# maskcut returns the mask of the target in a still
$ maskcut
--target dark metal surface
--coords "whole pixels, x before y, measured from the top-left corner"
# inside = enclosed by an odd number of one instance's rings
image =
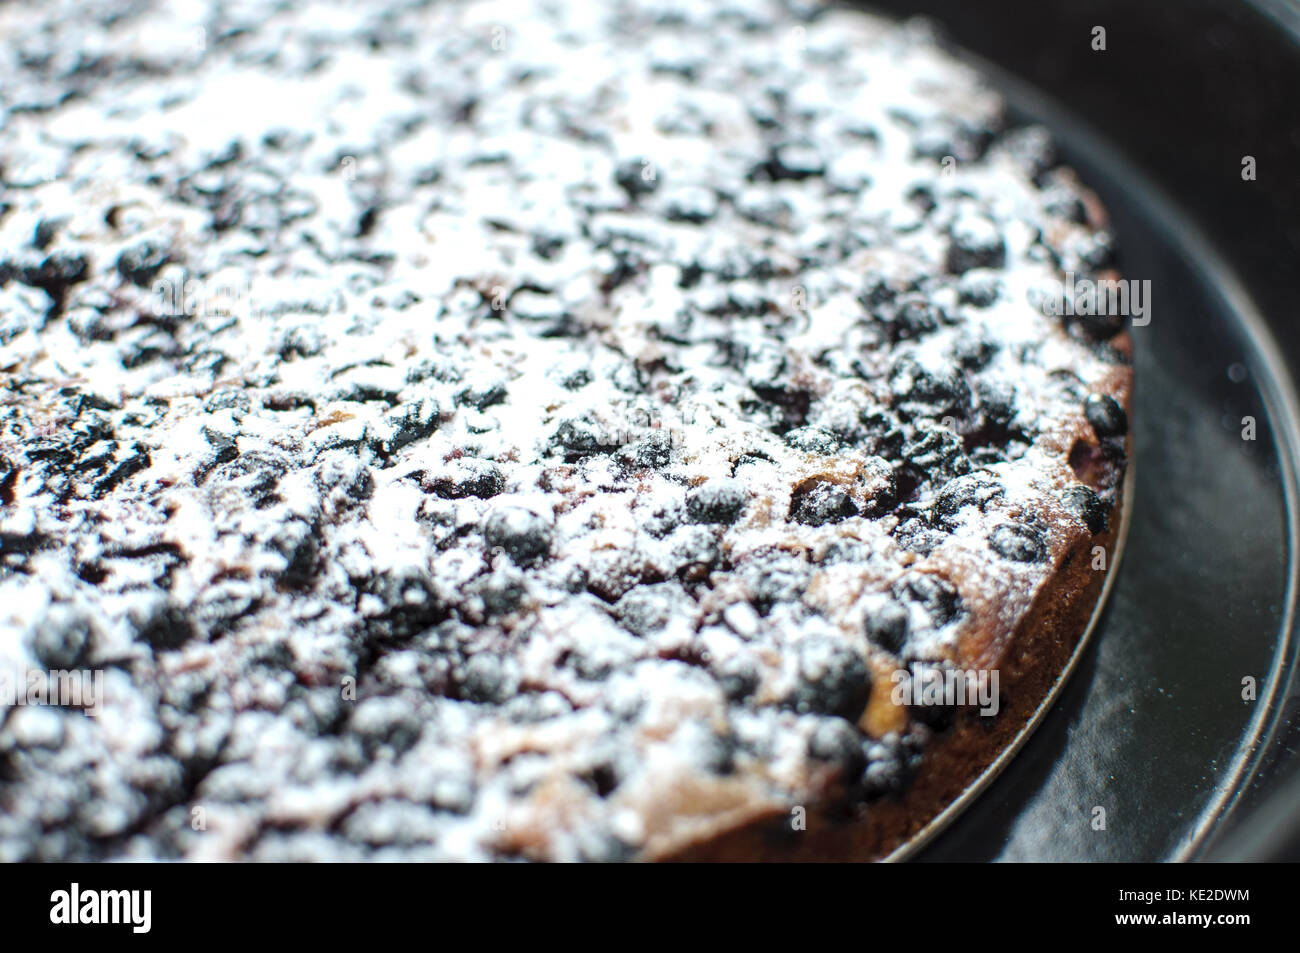
[[[1124,562],[1099,630],[1062,698],[1015,761],[961,818],[921,853],[923,860],[1143,860],[1288,858],[1286,831],[1294,826],[1283,795],[1261,807],[1295,770],[1297,738],[1294,623],[1296,418],[1288,370],[1300,365],[1300,325],[1294,312],[1300,264],[1300,43],[1284,24],[1300,17],[1289,3],[1150,2],[877,3],[892,13],[931,13],[954,43],[990,60],[1019,111],[1053,127],[1069,160],[1101,194],[1112,214],[1126,278],[1152,281],[1152,321],[1133,331],[1137,370],[1135,425],[1137,484]],[[1094,25],[1107,27],[1107,51],[1090,49]],[[1260,177],[1243,181],[1241,159],[1254,154]],[[1247,416],[1256,420],[1256,440],[1242,439]],[[1247,677],[1257,685],[1255,700],[1242,699]]]

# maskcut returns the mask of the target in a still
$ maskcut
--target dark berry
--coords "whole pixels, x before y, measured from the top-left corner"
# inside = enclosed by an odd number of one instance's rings
[[[147,287],[157,274],[170,260],[167,248],[159,243],[144,241],[122,252],[116,262],[116,269],[123,278],[140,287]]]
[[[866,436],[866,449],[871,453],[887,459],[898,460],[906,439],[906,435],[899,421],[889,412],[882,410],[869,410],[862,413],[860,420],[862,428]]]
[[[921,518],[914,516],[900,522],[892,534],[897,545],[905,550],[926,556],[944,541],[945,535],[942,531],[937,530]]]
[[[695,225],[703,224],[711,220],[717,215],[719,207],[719,199],[713,190],[699,186],[681,186],[675,189],[670,189],[666,204],[665,215],[671,221],[682,222]]]
[[[632,589],[621,597],[614,608],[624,627],[638,636],[646,636],[664,627],[687,598],[678,583],[658,583]]]
[[[519,679],[508,660],[489,652],[475,652],[455,673],[454,678],[457,684],[458,698],[480,704],[502,704],[517,693]]]
[[[434,477],[427,488],[444,499],[459,499],[469,497],[488,499],[505,491],[505,479],[499,468],[494,464],[474,458],[463,458],[456,461],[445,471]]]
[[[374,479],[369,469],[363,462],[348,454],[340,452],[333,452],[323,457],[315,472],[315,481],[322,492],[329,493],[336,490],[352,501],[360,502],[370,499],[374,490]]]
[[[873,519],[893,510],[900,503],[899,486],[894,467],[882,457],[872,456],[865,461],[859,476],[860,489],[866,501],[860,511],[863,516]]]
[[[525,566],[532,564],[550,552],[552,531],[549,522],[541,516],[521,507],[506,507],[493,512],[487,521],[484,532],[485,539],[489,547],[502,549],[517,565]]]
[[[895,654],[899,653],[907,640],[910,616],[905,607],[892,599],[869,609],[864,616],[864,628],[867,638],[873,643]]]
[[[737,520],[748,501],[749,493],[738,481],[727,479],[714,479],[690,491],[686,499],[687,514],[690,522],[698,524],[732,524]]]
[[[792,180],[796,181],[824,174],[825,163],[818,150],[810,143],[792,142],[777,146],[770,152],[768,160],[760,172],[773,181]]]
[[[54,605],[48,610],[37,631],[33,643],[35,655],[42,665],[51,670],[71,670],[84,664],[91,640],[91,632],[89,620],[81,614],[67,606]]]
[[[935,305],[923,298],[910,297],[899,301],[896,305],[876,309],[873,313],[877,319],[884,324],[892,341],[913,340],[937,330],[945,320],[945,316]]]
[[[430,397],[407,404],[389,417],[388,422],[393,428],[393,433],[386,445],[387,452],[393,453],[411,444],[427,438],[438,428],[440,421],[440,409],[438,403]]]
[[[962,417],[969,407],[971,398],[970,389],[963,374],[957,368],[925,369],[913,358],[904,355],[894,363],[889,376],[889,387],[895,399],[895,407],[906,416]]]
[[[641,468],[661,468],[671,463],[673,442],[671,433],[665,430],[651,430],[644,438],[624,449],[621,455],[630,466]]]
[[[988,218],[981,216],[967,216],[954,223],[946,259],[946,267],[951,273],[960,275],[975,268],[1001,268],[1005,262],[1005,245],[996,225]]]
[[[521,578],[508,572],[492,572],[480,577],[470,585],[471,595],[481,600],[484,617],[488,620],[498,619],[516,611],[523,604],[524,588]]]
[[[978,332],[968,332],[960,335],[954,344],[954,354],[958,361],[968,370],[974,371],[985,367],[997,352],[997,344],[988,337]]]
[[[909,601],[918,604],[926,611],[935,627],[940,627],[955,619],[961,610],[961,599],[955,587],[945,579],[930,573],[914,572],[897,581],[890,590],[896,599]]]
[[[612,367],[607,375],[607,379],[618,389],[628,394],[645,394],[648,383],[648,379],[642,368],[635,363],[627,362],[619,362]]]
[[[749,588],[754,606],[765,615],[774,605],[798,601],[808,582],[810,567],[803,559],[792,555],[773,553],[745,562],[740,569],[740,575]]]
[[[156,650],[169,650],[178,648],[192,638],[195,634],[195,629],[189,612],[164,600],[158,600],[132,618],[135,628],[135,637],[149,645]]]
[[[850,646],[830,636],[807,638],[798,647],[798,682],[787,703],[798,712],[835,715],[855,722],[865,709],[871,686],[869,670],[860,653]]]
[[[1001,293],[1001,282],[995,274],[987,272],[973,272],[968,274],[964,274],[958,283],[958,296],[960,303],[983,309],[990,307],[998,301]]]
[[[36,225],[33,231],[32,244],[34,248],[42,251],[47,250],[57,236],[59,230],[63,223],[60,219],[42,218]]]
[[[671,550],[671,555],[676,564],[676,575],[681,579],[692,582],[704,581],[717,566],[721,555],[715,535],[708,530],[698,527],[691,527],[684,532],[678,533]]]
[[[562,452],[567,462],[575,462],[584,457],[611,451],[617,446],[615,442],[591,421],[581,419],[563,420],[559,425],[551,441],[551,445]]]
[[[18,272],[17,277],[22,283],[45,290],[52,298],[61,299],[69,287],[84,280],[89,272],[89,262],[85,255],[66,252],[55,252],[43,259],[38,265],[21,267]]]
[[[614,177],[616,184],[634,200],[641,195],[653,193],[658,187],[657,170],[645,159],[630,159],[617,164]]]
[[[929,663],[914,663],[909,670],[913,684],[908,705],[909,714],[916,720],[937,731],[943,731],[951,725],[956,713],[956,706],[946,698],[947,667],[941,664]]]
[[[852,723],[840,718],[827,718],[820,722],[809,739],[808,752],[813,759],[835,766],[844,780],[856,780],[867,765],[862,734]]]
[[[1007,559],[1022,562],[1038,562],[1046,559],[1047,551],[1043,532],[1039,528],[1017,523],[1007,523],[995,527],[989,535],[989,545],[997,553]]]
[[[719,665],[716,674],[717,681],[728,699],[732,701],[741,701],[753,695],[761,681],[757,667],[750,661],[740,657],[733,657]]]
[[[969,471],[970,463],[964,452],[962,438],[945,427],[928,424],[918,428],[915,438],[905,445],[902,452],[903,459],[921,475],[937,483]]]
[[[934,192],[930,187],[923,185],[918,185],[907,192],[907,199],[918,207],[924,215],[928,215],[938,207]]]
[[[396,698],[375,697],[357,706],[350,720],[349,728],[363,743],[367,756],[374,758],[381,754],[387,758],[393,758],[409,750],[419,739],[423,727],[417,714]]]
[[[456,403],[462,406],[469,406],[479,410],[484,410],[505,400],[507,395],[507,388],[504,381],[494,380],[470,386],[462,389],[455,395]]]
[[[979,381],[975,387],[976,403],[982,436],[986,439],[997,442],[1002,441],[1010,435],[1012,423],[1016,415],[1015,387],[1010,383]]]
[[[784,439],[790,447],[809,453],[824,454],[831,454],[838,450],[840,445],[839,438],[833,433],[827,430],[815,427],[806,426],[797,428],[786,433]]]
[[[242,391],[236,390],[221,390],[216,392],[205,402],[204,407],[209,413],[215,413],[224,409],[229,409],[237,414],[247,414],[251,408],[251,401],[248,395]]]
[[[0,505],[11,505],[15,498],[15,488],[20,469],[8,458],[0,453]]]
[[[237,442],[234,436],[204,426],[200,429],[203,435],[214,451],[211,462],[217,464],[230,462],[238,456]]]
[[[977,472],[958,477],[945,484],[937,496],[931,511],[932,522],[945,529],[952,530],[958,522],[956,518],[961,509],[968,506],[977,506],[982,512],[989,502],[1004,495],[1006,489],[989,473]]]
[[[1107,394],[1089,394],[1084,403],[1085,416],[1099,438],[1123,436],[1127,431],[1128,424],[1125,412],[1115,399]]]
[[[806,484],[795,491],[792,496],[788,519],[811,526],[818,526],[840,521],[858,514],[858,509],[847,490],[839,484],[823,480]]]
[[[1108,524],[1109,508],[1096,492],[1090,487],[1080,484],[1068,488],[1063,492],[1062,499],[1066,510],[1078,517],[1086,524],[1090,532],[1094,534],[1105,530]]]
[[[648,517],[641,519],[640,525],[651,535],[657,538],[662,538],[682,524],[685,516],[684,505],[679,501],[675,500],[670,503],[659,505],[653,508]]]
[[[875,742],[865,745],[868,764],[862,775],[861,782],[862,792],[867,799],[903,793],[908,784],[914,770],[904,745],[904,739]]]

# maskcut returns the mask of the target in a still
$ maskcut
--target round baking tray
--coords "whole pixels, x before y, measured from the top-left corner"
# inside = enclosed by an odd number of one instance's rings
[[[1257,808],[1295,769],[1295,617],[1300,421],[1283,340],[1294,329],[1284,269],[1270,276],[1258,254],[1242,263],[1243,245],[1271,227],[1280,230],[1267,254],[1295,256],[1291,195],[1284,185],[1272,201],[1276,214],[1245,235],[1239,218],[1245,205],[1268,199],[1269,184],[1241,178],[1243,157],[1266,148],[1239,131],[1236,141],[1216,141],[1171,108],[1162,112],[1160,96],[1180,93],[1214,125],[1214,101],[1195,102],[1205,76],[1179,78],[1171,69],[1209,66],[1199,51],[1204,43],[1238,67],[1236,95],[1250,100],[1222,123],[1250,120],[1243,113],[1279,108],[1282,127],[1257,132],[1285,140],[1300,154],[1300,124],[1285,102],[1300,86],[1298,11],[1294,3],[1154,3],[1139,11],[1117,3],[1081,2],[1059,12],[1041,3],[926,3],[871,5],[932,14],[957,53],[979,65],[1007,95],[1018,117],[1050,126],[1065,156],[1109,208],[1125,278],[1151,281],[1151,323],[1133,328],[1136,374],[1134,432],[1136,465],[1124,559],[1091,637],[1076,656],[1072,675],[1009,764],[999,764],[945,820],[899,853],[923,860],[1128,861],[1271,858],[1286,850],[1269,832],[1297,828],[1283,794]],[[1294,82],[1279,100],[1268,71],[1295,62]],[[1108,51],[1090,49],[1094,25],[1107,27]],[[1295,163],[1270,174],[1297,179]],[[1150,109],[1145,127],[1133,99]]]

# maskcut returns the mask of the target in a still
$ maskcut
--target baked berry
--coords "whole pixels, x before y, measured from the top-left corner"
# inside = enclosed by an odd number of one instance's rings
[[[895,599],[919,604],[926,612],[936,628],[951,622],[961,611],[961,599],[955,587],[946,580],[932,573],[912,572],[892,585],[891,592]]]
[[[928,416],[938,418],[946,416],[963,417],[969,408],[971,399],[970,388],[964,376],[957,368],[949,367],[930,369],[923,367],[915,358],[905,355],[895,361],[889,374],[889,388],[895,399],[895,408],[906,417]]]
[[[873,454],[889,460],[899,460],[906,439],[906,435],[899,420],[891,412],[881,409],[871,409],[863,412],[860,418],[860,424],[865,436],[866,449]]]
[[[761,173],[772,181],[801,180],[822,175],[825,169],[825,162],[817,148],[809,142],[790,142],[779,145],[770,151],[768,160],[761,169]]]
[[[864,739],[861,731],[845,719],[832,717],[821,719],[809,739],[808,752],[812,758],[831,765],[838,769],[840,776],[847,781],[856,781],[866,766],[867,762],[864,750]]]
[[[1047,554],[1046,543],[1043,531],[1036,527],[1021,523],[1005,523],[994,528],[989,535],[989,546],[999,555],[1009,560],[1023,562],[1038,562],[1044,560]]]
[[[140,287],[148,287],[158,273],[170,260],[168,249],[160,243],[149,241],[144,241],[123,251],[117,259],[115,266],[118,273],[128,281]]]
[[[804,452],[827,455],[836,452],[840,446],[840,439],[831,431],[816,427],[806,426],[797,428],[786,433],[784,438],[788,446]]]
[[[1066,510],[1079,518],[1085,523],[1092,534],[1104,531],[1107,527],[1109,518],[1109,508],[1096,491],[1085,485],[1079,484],[1067,488],[1062,495],[1062,500]]]
[[[457,690],[457,697],[478,704],[501,704],[518,692],[519,676],[515,662],[491,652],[476,652],[457,668],[453,675]]]
[[[1014,384],[999,381],[981,380],[975,386],[975,407],[978,419],[979,435],[982,442],[1002,443],[1012,434],[1012,424],[1016,415],[1016,393]]]
[[[522,566],[532,565],[550,552],[552,533],[550,522],[541,516],[521,507],[504,507],[493,511],[485,524],[484,537],[489,547],[502,549],[516,564]]]
[[[210,460],[211,464],[226,463],[238,457],[237,439],[232,435],[203,426],[201,431],[205,439],[213,449],[213,454]]]
[[[811,572],[809,564],[797,556],[774,552],[749,560],[740,566],[740,576],[749,589],[752,602],[761,614],[767,614],[774,605],[797,601],[805,589]]]
[[[131,614],[136,639],[147,644],[157,651],[178,649],[196,635],[196,631],[189,612],[165,598],[156,598],[138,611]]]
[[[788,516],[789,520],[812,526],[819,526],[840,521],[858,514],[858,509],[848,491],[841,485],[824,480],[806,484],[795,491],[792,497]]]
[[[493,463],[475,458],[461,458],[449,464],[447,468],[429,480],[427,488],[444,499],[459,499],[469,497],[489,499],[505,491],[505,479],[499,467]]]
[[[897,545],[904,550],[922,555],[928,555],[945,540],[945,533],[935,528],[919,516],[912,516],[901,521],[892,534]]]
[[[32,647],[38,661],[49,670],[68,670],[80,667],[85,661],[90,647],[92,636],[90,620],[82,613],[67,605],[54,604],[47,609],[36,631]]]
[[[1115,399],[1108,394],[1089,394],[1084,403],[1085,416],[1099,438],[1124,436],[1128,428],[1127,417],[1123,409]]]
[[[680,186],[669,190],[666,196],[665,215],[671,221],[699,225],[707,223],[718,214],[719,206],[718,196],[713,190],[699,186]]]
[[[456,403],[461,406],[471,407],[478,410],[484,410],[505,400],[507,396],[507,387],[504,380],[486,380],[461,389],[455,396]]]
[[[797,682],[786,703],[798,712],[835,715],[854,722],[861,716],[869,697],[871,685],[869,670],[861,654],[852,647],[830,636],[816,636],[805,639],[797,649]]]
[[[936,483],[948,480],[969,471],[970,463],[964,452],[964,445],[961,437],[945,427],[927,423],[919,426],[913,439],[904,446],[902,455],[907,464],[924,478]]]
[[[438,403],[431,398],[425,398],[409,403],[387,418],[389,424],[394,429],[385,446],[386,452],[393,453],[411,444],[427,438],[437,429],[440,423],[440,409]]]
[[[652,194],[659,186],[657,170],[649,161],[641,158],[634,158],[619,163],[615,170],[614,178],[617,185],[634,201],[642,195]]]
[[[617,444],[595,424],[589,420],[578,418],[561,421],[551,440],[551,446],[561,451],[566,461],[572,463],[584,457],[608,452],[616,448]]]
[[[718,665],[715,675],[720,686],[728,699],[734,701],[742,701],[753,695],[760,685],[760,675],[757,667],[752,661],[741,656],[733,656]]]
[[[998,301],[1002,292],[1001,280],[994,271],[973,270],[964,273],[958,283],[958,299],[960,303],[983,309],[990,307]]]
[[[948,680],[949,665],[941,663],[913,662],[909,668],[912,687],[909,693],[908,712],[917,721],[936,731],[943,731],[950,727],[956,714],[956,704],[948,701],[944,688]]]
[[[315,481],[317,486],[324,495],[337,491],[351,501],[360,502],[370,499],[374,491],[374,479],[369,468],[360,460],[346,452],[336,451],[323,454],[315,470]]]
[[[663,429],[655,430],[651,429],[645,436],[635,443],[624,448],[621,454],[622,459],[630,466],[638,468],[661,468],[668,465],[672,458],[673,441],[671,433]]]
[[[946,267],[951,273],[959,275],[976,268],[1000,268],[1005,264],[1006,251],[1002,236],[994,222],[985,216],[965,215],[952,225],[951,239],[946,258]]]
[[[872,643],[881,647],[892,653],[897,654],[901,651],[908,637],[910,616],[905,607],[895,600],[889,600],[869,607],[864,616],[864,629],[866,636]]]
[[[958,522],[957,517],[961,509],[968,506],[976,506],[982,512],[991,501],[1005,495],[1005,489],[990,473],[976,472],[957,477],[945,484],[936,498],[931,510],[931,519],[934,524],[948,530],[953,530]]]
[[[732,525],[739,517],[749,500],[749,493],[741,483],[732,479],[714,479],[692,490],[686,496],[686,512],[691,523]]]
[[[19,268],[17,272],[18,280],[27,285],[45,290],[52,298],[61,299],[71,286],[85,280],[90,270],[88,258],[83,254],[60,251],[49,255],[35,265],[26,265]]]
[[[899,301],[888,315],[886,321],[891,340],[896,341],[917,339],[935,331],[946,321],[942,310],[926,299],[919,297],[909,297]]]
[[[998,346],[987,335],[973,331],[968,333],[961,334],[954,343],[953,351],[956,358],[963,367],[970,371],[976,371],[985,367],[997,352]]]

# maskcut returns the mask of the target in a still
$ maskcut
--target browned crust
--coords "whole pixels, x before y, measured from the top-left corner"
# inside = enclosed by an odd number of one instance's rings
[[[1061,676],[1088,627],[1113,566],[1122,524],[1124,484],[1119,480],[1106,531],[1083,537],[1060,553],[1052,578],[1044,584],[1020,621],[998,665],[1002,707],[995,717],[982,717],[971,707],[960,712],[951,727],[926,746],[918,773],[902,797],[872,802],[853,817],[824,806],[808,805],[805,830],[795,830],[790,816],[766,816],[658,859],[677,862],[853,862],[882,860],[918,833],[949,806],[999,757],[1023,730]],[[1131,369],[1126,368],[1113,392],[1127,413],[1131,412]],[[1104,547],[1105,571],[1092,569],[1096,545]],[[1124,353],[1130,352],[1126,334],[1115,342]],[[1131,435],[1125,442],[1126,453],[1132,455]]]

